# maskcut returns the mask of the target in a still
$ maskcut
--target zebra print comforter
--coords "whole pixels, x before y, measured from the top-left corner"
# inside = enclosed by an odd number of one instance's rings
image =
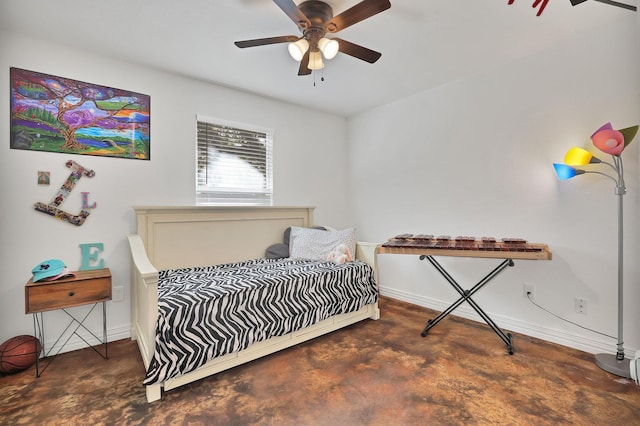
[[[155,353],[144,380],[145,385],[161,382],[194,370],[215,357],[242,350],[254,343],[295,331],[335,315],[351,312],[377,301],[378,293],[373,270],[368,264],[358,261],[338,265],[330,262],[285,259],[259,259],[229,264],[160,271],[158,286],[158,314]]]

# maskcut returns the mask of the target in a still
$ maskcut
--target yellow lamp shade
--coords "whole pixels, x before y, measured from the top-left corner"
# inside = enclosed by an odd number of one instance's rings
[[[575,166],[585,165],[590,163],[593,156],[590,152],[583,149],[576,147],[572,147],[566,154],[564,158],[564,163],[568,165]]]

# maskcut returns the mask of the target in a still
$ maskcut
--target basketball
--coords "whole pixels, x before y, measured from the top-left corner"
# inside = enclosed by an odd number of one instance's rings
[[[15,373],[26,369],[33,365],[40,354],[42,347],[38,339],[29,335],[22,335],[11,338],[0,345],[0,373],[7,374]]]

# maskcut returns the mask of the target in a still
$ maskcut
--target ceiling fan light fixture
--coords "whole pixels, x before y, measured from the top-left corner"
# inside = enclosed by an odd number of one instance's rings
[[[312,70],[316,70],[324,68],[324,65],[320,51],[312,51],[311,53],[310,51],[309,59],[308,68]]]
[[[335,40],[322,37],[318,42],[318,46],[321,51],[326,59],[330,60],[336,56],[339,50],[339,43]]]
[[[294,42],[288,44],[288,50],[292,58],[297,61],[300,62],[308,49],[309,48],[309,44],[307,40],[302,38]]]
[[[299,62],[298,71],[299,76],[310,75],[311,71],[324,68],[323,59],[329,60],[335,57],[339,52],[357,59],[373,64],[381,57],[380,53],[340,38],[324,38],[328,33],[332,35],[354,25],[390,8],[390,0],[360,0],[353,6],[339,14],[334,16],[332,7],[327,0],[300,0],[296,2],[292,0],[272,0],[296,25],[303,35],[287,35],[237,41],[233,43],[239,48],[244,48],[284,43],[288,43],[288,50],[293,59]],[[536,4],[542,1],[545,6],[549,0],[535,0]],[[600,1],[616,1],[614,0],[596,0]]]

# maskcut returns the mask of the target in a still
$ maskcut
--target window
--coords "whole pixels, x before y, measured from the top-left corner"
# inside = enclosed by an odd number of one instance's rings
[[[272,205],[272,149],[273,131],[243,124],[233,123],[197,116],[197,125],[196,205],[224,204],[243,205]]]

